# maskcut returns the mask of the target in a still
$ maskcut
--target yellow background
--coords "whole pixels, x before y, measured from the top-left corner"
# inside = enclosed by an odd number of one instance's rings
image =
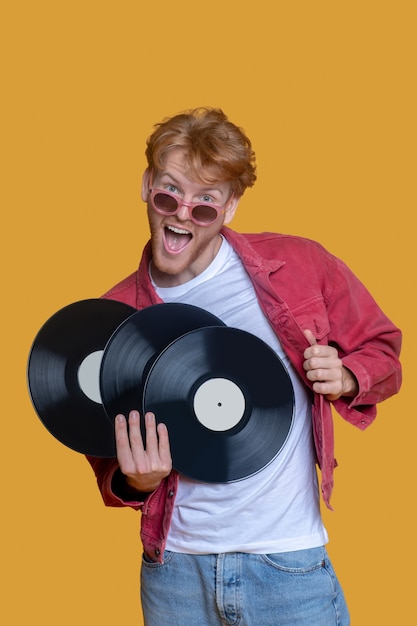
[[[380,406],[378,421],[364,434],[336,418],[338,467],[332,513],[324,513],[331,539],[329,549],[350,605],[353,626],[412,623],[415,618],[415,494],[417,443],[415,392],[416,312],[416,243],[414,217],[416,210],[416,15],[413,0],[332,2],[212,0],[207,3],[186,1],[15,0],[1,9],[1,220],[2,286],[1,397],[2,403],[0,621],[7,626],[89,624],[134,626],[141,623],[138,590],[139,560],[138,515],[131,511],[104,508],[91,471],[84,458],[56,441],[44,428],[31,406],[26,387],[26,360],[33,338],[43,323],[62,306],[85,298],[96,297],[135,268],[148,231],[139,192],[145,139],[159,119],[195,105],[218,105],[251,136],[258,158],[258,183],[245,195],[233,224],[237,230],[273,230],[316,238],[351,266],[404,334],[404,385],[401,393]]]

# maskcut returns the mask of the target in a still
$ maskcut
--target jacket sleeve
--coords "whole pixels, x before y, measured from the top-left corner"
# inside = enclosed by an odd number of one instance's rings
[[[362,421],[363,427],[376,416],[376,404],[399,392],[401,384],[401,367],[399,359],[402,337],[401,332],[387,317],[361,282],[341,260],[332,257],[332,286],[328,294],[327,304],[330,326],[329,343],[336,347],[344,365],[356,376],[359,386],[358,395],[354,398],[342,398],[334,403],[335,409],[344,417],[350,414],[348,421],[352,421],[352,409],[367,416],[368,420]],[[338,322],[332,325],[332,320]],[[357,425],[361,426],[360,419]]]
[[[113,458],[101,458],[85,455],[92,467],[96,477],[98,486],[104,502],[107,506],[120,507],[130,507],[136,510],[141,510],[144,504],[145,499],[150,494],[138,494],[130,490],[124,481],[118,465],[117,459]]]

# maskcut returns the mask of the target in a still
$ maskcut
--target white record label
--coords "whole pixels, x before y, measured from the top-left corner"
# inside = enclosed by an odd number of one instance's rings
[[[197,390],[194,397],[194,411],[199,422],[207,428],[214,431],[226,431],[237,425],[243,417],[245,409],[245,399],[241,390],[235,383],[228,379],[222,378],[213,378],[205,381]]]
[[[99,350],[89,354],[81,363],[78,372],[78,380],[80,387],[83,392],[89,399],[98,404],[102,402],[101,398],[99,377],[100,371],[100,366],[104,350]]]

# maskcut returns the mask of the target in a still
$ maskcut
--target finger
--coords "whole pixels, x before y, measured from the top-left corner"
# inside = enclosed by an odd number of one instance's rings
[[[157,425],[157,429],[159,440],[159,455],[164,465],[172,465],[172,461],[171,457],[168,430],[165,424],[161,423]]]
[[[146,450],[147,454],[155,456],[158,455],[158,439],[156,421],[155,416],[152,412],[145,413],[145,421],[146,443]]]
[[[303,332],[311,347],[312,346],[317,344],[317,341],[314,335],[310,329],[305,329]]]
[[[303,368],[308,369],[307,360],[314,356],[318,356],[320,352],[320,348],[321,348],[317,342],[316,337],[310,329],[305,329],[303,332],[306,338],[310,345],[309,347],[305,349],[303,355],[306,361]]]
[[[317,381],[313,383],[313,390],[317,393],[322,395],[326,395],[326,396],[332,392],[334,384],[329,382],[330,381]]]
[[[143,455],[144,451],[144,444],[140,427],[140,416],[138,411],[132,410],[129,414],[129,435],[130,445],[132,453],[136,458],[138,454],[139,455]]]
[[[132,455],[131,450],[126,419],[124,415],[118,414],[115,419],[115,435],[117,458],[119,462],[120,468],[129,466],[132,462]]]
[[[310,381],[314,381],[327,382],[331,383],[335,381],[340,381],[342,377],[339,369],[332,367],[330,368],[320,367],[308,369],[307,372],[307,377]]]
[[[121,414],[118,414],[115,419],[115,431],[116,441],[120,446],[124,446],[129,445],[129,439],[128,435],[127,424],[125,416]]]

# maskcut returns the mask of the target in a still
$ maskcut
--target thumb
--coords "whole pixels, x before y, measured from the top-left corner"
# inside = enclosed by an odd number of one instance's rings
[[[310,345],[312,346],[317,344],[317,341],[314,335],[310,329],[305,329],[303,332]]]

